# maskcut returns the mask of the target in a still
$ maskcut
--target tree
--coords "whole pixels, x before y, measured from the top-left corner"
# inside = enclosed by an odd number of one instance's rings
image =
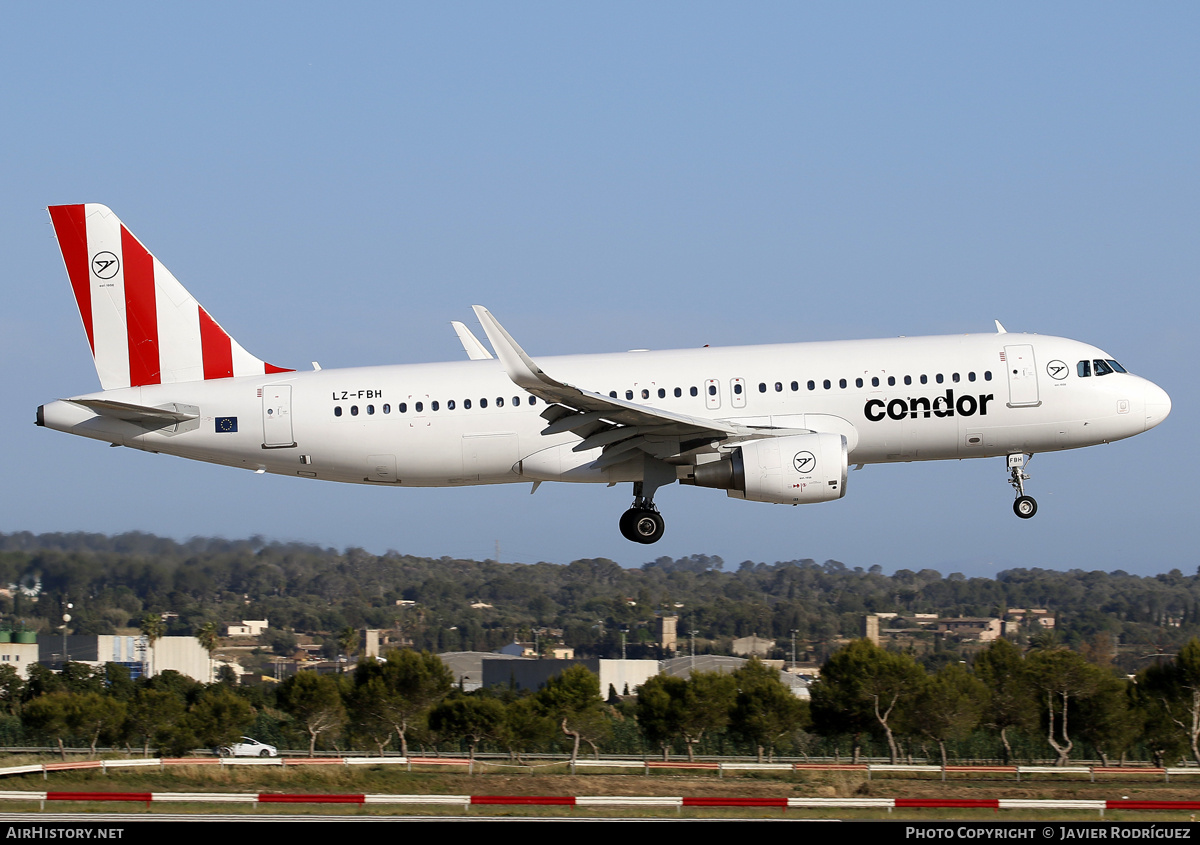
[[[982,717],[983,723],[999,731],[1003,749],[1003,760],[1007,764],[1011,761],[1013,754],[1008,732],[1013,729],[1029,729],[1036,723],[1039,705],[1019,650],[1005,639],[997,639],[977,656],[972,668],[976,676],[984,685],[986,692]]]
[[[57,743],[61,758],[65,760],[64,736],[70,731],[70,699],[73,694],[63,691],[58,691],[39,696],[26,704],[22,716],[23,723],[32,730],[53,738]]]
[[[682,732],[687,682],[682,678],[660,674],[649,679],[639,688],[636,707],[636,714],[639,727],[648,742],[659,747],[662,752],[664,762],[668,761],[671,744]]]
[[[209,662],[209,680],[212,681],[212,664],[213,656],[219,645],[220,639],[216,623],[210,621],[203,624],[196,632],[196,638],[208,654]]]
[[[827,733],[848,733],[855,737],[854,757],[857,761],[860,748],[858,738],[862,732],[873,728],[882,732],[889,746],[891,761],[894,765],[898,761],[899,750],[895,740],[893,720],[898,714],[897,708],[912,701],[925,679],[923,671],[910,657],[885,651],[867,639],[858,639],[832,655],[822,668],[820,677],[811,690],[813,718],[819,732]]]
[[[909,721],[918,733],[938,743],[943,768],[947,765],[946,741],[966,738],[978,725],[986,696],[986,688],[959,663],[944,665],[934,677],[926,680],[909,715]]]
[[[587,741],[598,755],[597,743],[611,733],[611,725],[604,714],[600,693],[598,676],[581,664],[566,668],[559,676],[549,679],[546,684],[535,696],[542,713],[554,719],[565,736],[572,740],[571,761],[572,767],[577,760],[581,741]]]
[[[189,744],[198,743],[203,746],[213,748],[230,745],[238,741],[247,727],[254,719],[254,712],[247,701],[225,686],[210,686],[199,693],[187,713],[176,740],[177,744],[184,740]]]
[[[453,687],[453,675],[437,656],[426,652],[392,650],[386,654],[384,662],[359,662],[353,678],[356,686],[366,685],[376,678],[380,679],[383,685],[375,702],[380,716],[391,724],[400,741],[402,755],[408,757],[407,737],[410,730],[418,724],[431,707],[447,695]]]
[[[552,718],[546,716],[532,696],[527,696],[508,702],[505,707],[504,722],[499,731],[497,739],[508,751],[514,762],[520,762],[521,751],[544,746],[552,742],[557,734],[558,727]]]
[[[5,664],[0,667],[0,709],[9,714],[15,713],[25,689],[25,683],[13,666]]]
[[[1039,692],[1046,707],[1044,712],[1047,732],[1047,742],[1058,755],[1056,766],[1068,765],[1073,743],[1069,733],[1069,716],[1071,703],[1091,695],[1096,691],[1100,680],[1096,669],[1085,661],[1082,656],[1064,649],[1038,650],[1030,654],[1026,661],[1032,683]]]
[[[140,623],[140,632],[146,638],[149,648],[151,657],[149,675],[154,675],[153,659],[156,642],[165,635],[165,625],[159,614],[147,612]]]
[[[320,735],[340,728],[346,722],[346,712],[336,679],[328,675],[319,675],[310,671],[299,671],[279,687],[277,699],[281,708],[300,723],[309,736],[309,757],[314,757],[316,741]]]
[[[737,680],[733,675],[715,672],[693,672],[688,679],[684,694],[683,717],[679,726],[686,745],[689,761],[694,761],[695,746],[709,733],[723,729],[728,725],[736,702]]]
[[[144,687],[136,691],[133,700],[128,704],[125,730],[128,735],[142,739],[144,757],[148,757],[151,743],[167,744],[168,736],[171,728],[182,720],[186,709],[183,701],[171,692]]]
[[[1200,641],[1194,638],[1186,643],[1172,662],[1165,667],[1144,672],[1141,681],[1158,702],[1163,713],[1185,736],[1194,760],[1200,764]]]
[[[359,638],[358,631],[351,626],[346,626],[339,632],[338,639],[338,646],[341,654],[345,656],[347,661],[357,653],[359,645]],[[339,672],[344,672],[344,664],[339,664]]]
[[[501,702],[489,696],[478,694],[454,694],[437,704],[429,714],[429,727],[443,737],[461,737],[467,739],[470,759],[474,760],[476,750],[480,742],[497,737],[501,734],[505,720],[505,707]]]
[[[780,680],[779,671],[753,658],[730,675],[736,689],[736,695],[729,719],[731,731],[756,746],[758,761],[763,762],[764,748],[771,748],[784,737],[803,727],[806,715],[804,706]]]

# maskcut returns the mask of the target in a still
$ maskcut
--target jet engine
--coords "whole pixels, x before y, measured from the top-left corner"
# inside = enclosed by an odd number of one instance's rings
[[[811,433],[758,440],[741,444],[721,459],[691,467],[681,483],[726,490],[728,496],[753,501],[788,504],[814,503],[835,500],[844,496],[848,469],[848,455],[846,437],[830,433]]]

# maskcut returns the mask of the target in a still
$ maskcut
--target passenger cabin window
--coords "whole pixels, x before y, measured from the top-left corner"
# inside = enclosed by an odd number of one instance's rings
[[[679,398],[682,394],[682,388],[676,387],[673,392],[674,397]]]
[[[809,391],[815,390],[815,383],[812,379],[807,382],[807,387]]]
[[[698,394],[698,388],[694,386],[692,386],[689,391],[692,397],[696,397]]]
[[[666,393],[665,389],[660,388],[659,390],[658,388],[658,396],[661,400],[661,398],[665,398],[666,394]]]
[[[872,377],[871,382],[873,387],[878,387],[880,384],[879,378],[877,377]]]
[[[456,406],[455,400],[447,400],[447,410],[454,410]],[[387,407],[385,404],[385,414],[387,411]]]
[[[343,411],[341,406],[335,406],[334,411],[334,416],[339,417],[343,415]]]

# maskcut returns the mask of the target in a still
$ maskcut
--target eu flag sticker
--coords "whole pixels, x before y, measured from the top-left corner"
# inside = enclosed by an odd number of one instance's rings
[[[237,416],[231,417],[219,417],[215,418],[215,429],[217,433],[234,433],[238,431]]]

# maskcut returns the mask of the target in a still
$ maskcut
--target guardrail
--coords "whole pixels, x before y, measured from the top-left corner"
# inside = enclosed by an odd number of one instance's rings
[[[1147,801],[1119,799],[1072,800],[1006,799],[799,798],[648,796],[445,795],[242,793],[133,793],[86,791],[0,791],[0,801],[21,801],[38,802],[44,810],[46,802],[116,802],[145,804],[188,803],[260,805],[283,804],[315,804],[460,806],[464,812],[475,806],[614,807],[651,807],[681,810],[685,808],[749,808],[786,810],[793,809],[876,809],[890,812],[900,809],[942,809],[1090,811],[1103,818],[1106,811],[1193,811],[1200,810],[1200,801]]]
[[[725,773],[774,771],[784,773],[819,772],[861,772],[870,780],[873,776],[903,773],[922,773],[938,775],[945,781],[948,775],[1010,774],[1019,782],[1024,775],[1086,775],[1094,783],[1098,776],[1145,776],[1162,777],[1168,783],[1172,777],[1200,775],[1200,767],[1161,767],[1047,766],[1042,765],[984,766],[863,763],[857,764],[831,764],[787,762],[765,763],[734,761],[663,761],[643,759],[581,759],[572,764],[565,760],[554,761],[543,765],[570,765],[572,773],[594,769],[635,769],[646,775],[658,770],[709,771],[723,777]],[[0,768],[0,777],[41,772],[46,779],[53,772],[81,770],[102,770],[136,767],[201,766],[253,766],[280,767],[341,765],[352,766],[404,765],[410,770],[414,767],[447,767],[464,768],[473,775],[477,767],[505,768],[530,765],[460,757],[410,757],[231,758],[227,757],[142,758],[116,760],[96,760],[31,764]]]

